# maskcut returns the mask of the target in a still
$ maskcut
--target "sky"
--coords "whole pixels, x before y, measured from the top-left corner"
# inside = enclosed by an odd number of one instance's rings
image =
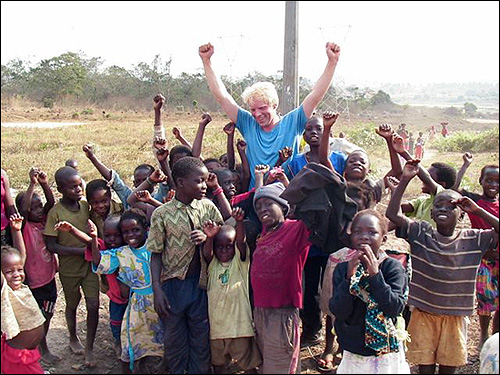
[[[259,1],[205,2],[191,1],[137,2],[1,1],[1,64],[17,58],[36,64],[42,59],[52,58],[66,52],[83,52],[87,58],[101,57],[105,66],[117,65],[129,69],[139,62],[151,62],[157,54],[165,61],[172,57],[171,72],[175,77],[182,72],[193,73],[204,72],[197,47],[210,41],[214,46],[213,66],[217,74],[239,77],[257,71],[270,76],[283,68],[285,1]],[[369,85],[380,83],[426,84],[436,82],[499,82],[499,1],[407,2],[387,2],[299,1],[299,75],[315,81],[322,73],[327,60],[325,45],[329,40],[341,46],[341,56],[336,70],[334,83]]]

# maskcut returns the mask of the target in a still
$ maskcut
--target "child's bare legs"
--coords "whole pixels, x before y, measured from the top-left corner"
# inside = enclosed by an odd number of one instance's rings
[[[85,352],[85,364],[89,367],[94,367],[96,363],[94,358],[93,351],[94,342],[96,334],[98,324],[99,314],[99,299],[93,298],[86,298],[87,316],[87,332]]]
[[[325,334],[325,347],[324,351],[318,361],[319,366],[322,370],[327,371],[333,370],[333,367],[336,353],[334,349],[335,336],[332,331],[333,326],[331,318],[328,314],[326,317]]]
[[[480,338],[478,348],[479,352],[480,351],[485,341],[488,339],[489,335],[489,325],[491,317],[490,315],[479,315],[480,333]]]
[[[76,333],[76,316],[77,308],[73,308],[66,306],[65,312],[65,316],[68,328],[70,339],[69,345],[71,350],[74,354],[84,354],[84,349]]]
[[[46,339],[47,334],[49,329],[50,323],[51,317],[52,319],[53,314],[45,314],[46,320],[44,324],[45,333],[44,336],[39,345],[39,350],[43,361],[48,364],[52,364],[60,360],[61,359],[57,356],[51,353],[48,347]]]

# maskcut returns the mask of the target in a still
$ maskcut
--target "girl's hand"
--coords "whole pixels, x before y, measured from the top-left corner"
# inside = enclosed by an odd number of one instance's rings
[[[209,238],[213,238],[216,236],[220,229],[220,225],[217,223],[211,220],[207,220],[203,225],[203,231],[205,235]]]
[[[471,199],[467,197],[462,197],[462,198],[454,200],[451,201],[451,203],[456,205],[462,209],[464,211],[469,214],[475,214],[480,211],[481,211],[481,208]]]
[[[239,222],[243,221],[245,217],[245,213],[243,209],[240,207],[234,207],[232,211],[232,217],[238,222]]]
[[[370,276],[372,276],[376,275],[379,271],[379,267],[378,260],[373,252],[373,251],[369,245],[365,244],[361,245],[359,250],[362,251],[362,255],[361,255],[360,259],[364,266]]]
[[[9,218],[10,225],[12,230],[15,231],[21,231],[24,218],[20,214],[16,212],[17,213],[12,214]]]
[[[215,190],[220,187],[218,181],[217,176],[212,172],[210,172],[208,178],[206,182],[208,188],[212,190]]]
[[[193,230],[190,234],[190,240],[196,245],[198,245],[206,241],[207,236],[203,231],[199,230]]]
[[[87,223],[88,231],[89,231],[89,235],[93,238],[97,238],[98,236],[98,230],[96,225],[89,219]]]
[[[56,223],[54,227],[54,231],[55,230],[68,233],[72,231],[73,227],[74,226],[70,223],[66,221],[61,221],[57,223]]]
[[[347,278],[350,279],[355,273],[358,266],[360,262],[360,258],[363,254],[363,252],[358,250],[351,259],[351,260],[348,261],[347,272]]]

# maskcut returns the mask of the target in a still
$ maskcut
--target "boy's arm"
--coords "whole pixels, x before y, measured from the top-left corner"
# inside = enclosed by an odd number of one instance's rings
[[[19,207],[19,210],[22,215],[27,218],[31,209],[31,205],[34,192],[35,186],[38,181],[37,177],[39,172],[37,168],[32,167],[29,172],[30,182],[28,188],[25,193],[22,202],[21,207]]]
[[[82,148],[82,149],[87,157],[92,163],[96,168],[104,179],[107,181],[111,180],[112,176],[112,171],[99,160],[95,155],[91,145],[89,144],[85,144]]]
[[[193,157],[200,158],[201,158],[202,145],[205,129],[208,124],[212,121],[212,118],[209,113],[205,113],[202,115],[202,119],[199,123],[199,126],[193,144],[192,151]]]
[[[318,104],[319,104],[330,87],[333,79],[334,72],[340,56],[340,48],[337,44],[328,42],[326,45],[326,52],[328,59],[328,61],[324,71],[310,92],[303,101],[302,105],[306,118],[310,118]]]
[[[240,257],[241,261],[246,261],[247,251],[246,236],[244,224],[244,220],[245,214],[244,210],[240,207],[235,207],[232,212],[232,216],[236,221],[236,245],[240,253]]]
[[[284,164],[287,160],[289,160],[293,153],[293,151],[290,147],[286,146],[278,152],[278,159],[276,162],[275,167],[279,167]]]
[[[326,111],[323,115],[323,122],[324,128],[322,136],[320,143],[319,154],[320,163],[334,172],[334,168],[329,157],[329,150],[330,134],[332,126],[334,125],[340,114],[332,111]]]
[[[214,195],[214,200],[216,200],[220,211],[224,220],[227,220],[231,215],[231,206],[218,182],[217,176],[213,173],[210,173],[207,182],[207,187],[211,189]]]
[[[453,185],[451,189],[460,192],[463,190],[460,188],[461,182],[467,170],[471,164],[473,159],[473,155],[471,153],[467,152],[463,154],[463,163],[461,167],[457,173],[456,180],[455,184]]]
[[[70,234],[81,242],[88,246],[91,245],[92,240],[91,236],[77,228],[73,225],[70,223],[66,221],[60,221],[55,225],[54,229],[60,231],[70,233]]]
[[[168,314],[169,305],[167,297],[164,292],[162,288],[161,281],[162,259],[162,254],[160,253],[153,252],[151,256],[151,273],[153,289],[154,301],[154,308],[158,315],[162,318],[167,318]]]
[[[235,124],[231,122],[224,127],[224,131],[227,135],[227,153],[228,165],[228,169],[233,170],[234,170],[235,166],[235,157],[234,142]]]
[[[264,184],[264,175],[270,171],[268,170],[270,170],[268,165],[256,165],[255,168],[254,172],[255,180],[255,189],[257,189],[263,186]]]
[[[387,146],[389,150],[391,165],[391,170],[386,174],[394,176],[399,179],[402,173],[402,167],[400,159],[398,154],[393,146],[392,140],[394,132],[390,124],[381,124],[377,130],[376,128],[376,133],[380,136],[386,140]]]
[[[425,184],[430,187],[430,195],[437,195],[438,186],[437,182],[433,180],[433,179],[429,173],[426,168],[419,164],[419,169],[417,175],[421,181]],[[404,148],[404,141],[402,137],[398,135],[394,135],[392,140],[393,146],[396,152],[400,155],[407,161],[413,160],[411,155]]]
[[[57,241],[57,237],[54,236],[44,235],[45,242],[47,250],[54,254],[63,255],[79,255],[83,256],[85,252],[85,248],[72,247],[60,245]]]
[[[199,47],[199,54],[203,63],[207,83],[211,91],[215,98],[229,118],[233,123],[237,123],[237,117],[239,108],[233,97],[228,92],[223,82],[215,73],[212,67],[211,58],[214,52],[214,46],[209,43]]]
[[[247,145],[245,141],[241,139],[237,139],[237,147],[239,155],[241,160],[242,168],[242,176],[241,181],[242,191],[248,191],[249,183],[250,185],[251,174],[250,167],[246,153],[246,149]]]
[[[43,171],[39,170],[39,172],[37,178],[39,183],[43,190],[46,200],[46,202],[43,208],[43,210],[44,214],[48,214],[48,211],[53,207],[55,203],[55,199],[52,191],[48,183],[48,179],[47,174]]]
[[[22,224],[24,219],[19,213],[15,213],[9,217],[10,224],[12,233],[13,246],[18,249],[21,255],[21,259],[24,266],[26,258],[26,250],[24,241],[22,233]]]
[[[181,130],[177,127],[173,127],[172,131],[175,138],[183,145],[189,147],[192,151],[192,147],[193,147],[190,143],[183,135]]]
[[[163,95],[159,94],[154,97],[153,102],[154,102],[153,106],[155,115],[154,129],[154,133],[153,140],[157,137],[165,138],[165,130],[162,124],[161,115],[161,109],[165,101],[165,99]]]
[[[419,167],[418,166],[418,161],[410,160],[405,165],[400,181],[390,199],[387,209],[386,214],[387,218],[393,222],[398,228],[403,227],[407,227],[411,221],[411,220],[401,213],[400,209],[402,200],[403,194],[412,178],[413,178],[417,175]]]
[[[143,191],[147,191],[148,188],[153,186],[157,183],[163,182],[166,178],[162,171],[155,169],[155,171],[142,182],[137,188],[133,190],[133,194],[130,194],[127,199],[127,204],[132,207],[137,207],[141,206],[140,202],[150,203],[157,206],[161,205],[162,203],[153,198],[150,194],[143,193]],[[137,192],[141,192],[138,197],[136,194]],[[142,198],[145,200],[140,200],[137,198]],[[140,208],[143,209],[144,207]]]

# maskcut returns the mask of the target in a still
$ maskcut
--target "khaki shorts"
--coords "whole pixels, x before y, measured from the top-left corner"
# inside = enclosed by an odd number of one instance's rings
[[[63,289],[65,297],[67,307],[73,309],[77,308],[81,298],[80,287],[83,289],[83,292],[86,299],[99,299],[99,280],[98,275],[90,271],[85,277],[72,277],[64,276],[60,274],[59,276]]]
[[[444,366],[461,366],[466,364],[467,360],[467,317],[463,316],[457,316],[437,315],[420,310],[416,307],[412,313],[408,329],[411,340],[408,344],[408,348],[407,359],[414,364],[423,365],[432,365],[437,363]]]
[[[223,366],[230,362],[233,358],[236,361],[241,370],[245,371],[253,369],[261,365],[262,359],[258,346],[254,337],[243,337],[239,338],[221,339],[210,340],[211,353],[212,359],[212,365],[217,366]]]

